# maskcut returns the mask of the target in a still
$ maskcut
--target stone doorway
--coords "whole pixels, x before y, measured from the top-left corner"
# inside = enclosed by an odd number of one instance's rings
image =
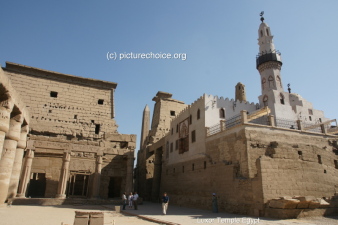
[[[33,198],[41,198],[45,197],[46,183],[46,178],[45,173],[32,173],[27,193],[27,196]]]
[[[110,179],[108,189],[108,198],[112,198],[121,197],[121,191],[122,177],[110,177]]]
[[[71,173],[69,178],[67,192],[67,196],[70,197],[87,197],[88,192],[89,174],[83,173]]]

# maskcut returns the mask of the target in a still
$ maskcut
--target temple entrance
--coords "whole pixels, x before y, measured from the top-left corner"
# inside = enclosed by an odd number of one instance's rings
[[[122,177],[110,177],[110,179],[108,189],[108,198],[121,197],[121,191]]]
[[[88,186],[89,174],[83,173],[75,173],[71,172],[69,178],[67,192],[67,196],[72,197],[86,197],[88,192]]]
[[[45,173],[32,173],[28,189],[27,196],[28,197],[37,198],[41,198],[45,197],[46,184],[46,180]]]

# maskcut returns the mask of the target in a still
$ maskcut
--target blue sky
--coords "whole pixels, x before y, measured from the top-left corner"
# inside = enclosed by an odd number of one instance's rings
[[[205,93],[215,95],[234,98],[234,86],[239,82],[246,84],[247,98],[250,102],[258,102],[257,98],[260,94],[259,74],[255,67],[255,58],[258,51],[257,39],[260,20],[259,13],[265,10],[265,21],[271,28],[276,48],[282,53],[283,65],[281,74],[284,85],[291,83],[292,92],[297,93],[313,103],[315,109],[324,110],[327,118],[337,118],[337,82],[338,48],[337,44],[338,28],[338,0],[316,1],[312,0],[282,1],[262,0],[222,1],[218,0],[208,1],[193,0],[179,1],[138,1],[133,1],[16,1],[6,1],[1,4],[0,24],[1,28],[0,61],[2,66],[8,61],[63,73],[115,82],[118,83],[115,97],[116,117],[119,133],[137,134],[139,143],[143,109],[147,103],[153,113],[152,99],[159,90],[172,93],[174,98],[189,104]],[[141,53],[187,53],[187,59],[143,59],[107,60],[106,56],[107,52],[126,53],[130,52]]]

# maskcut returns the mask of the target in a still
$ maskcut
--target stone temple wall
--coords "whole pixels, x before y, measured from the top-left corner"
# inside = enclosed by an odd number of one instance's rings
[[[19,65],[10,63],[7,63],[4,69],[12,84],[29,108],[31,123],[31,130],[36,133],[45,133],[67,135],[76,137],[77,136],[84,138],[102,138],[103,132],[116,132],[117,126],[114,119],[113,98],[114,90],[117,84],[110,82],[106,82],[67,75]]]
[[[172,203],[180,205],[207,209],[211,210],[211,193],[217,193],[219,210],[224,211],[259,216],[264,216],[269,209],[269,202],[273,199],[277,199],[284,196],[296,197],[313,196],[314,199],[321,198],[329,199],[337,193],[338,171],[337,138],[333,136],[267,127],[267,126],[243,125],[236,128],[207,137],[205,155],[198,159],[169,165],[164,161],[162,169],[161,192],[167,192],[171,199]],[[301,214],[301,207],[291,215]],[[283,207],[277,210],[285,210]]]
[[[18,197],[47,198],[119,198],[124,191],[132,192],[134,152],[136,141],[136,135],[121,134],[117,133],[117,126],[114,119],[114,93],[117,83],[97,80],[59,73],[7,62],[4,69],[4,74],[26,105],[25,109],[29,111],[30,126],[28,131],[29,141],[24,159],[18,158],[22,165]],[[9,197],[16,197],[16,192]]]

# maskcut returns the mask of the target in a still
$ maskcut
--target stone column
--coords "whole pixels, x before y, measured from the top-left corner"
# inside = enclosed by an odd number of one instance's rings
[[[14,106],[13,102],[7,99],[8,100],[1,101],[0,104],[0,160],[2,157],[3,146],[4,142],[6,133],[9,131],[10,117],[11,112]]]
[[[303,130],[302,121],[301,120],[297,120],[297,124],[298,130],[302,130],[301,131]]]
[[[274,115],[269,115],[268,117],[270,125],[270,126],[275,127],[275,122]]]
[[[23,157],[24,153],[24,149],[26,148],[26,142],[28,130],[28,125],[24,125],[21,129],[20,139],[17,145],[12,172],[9,189],[8,190],[8,198],[12,198],[16,197],[19,183],[20,174],[22,166]]]
[[[96,165],[94,177],[92,187],[92,198],[99,198],[100,196],[100,183],[101,179],[102,161],[102,155],[97,155],[96,160]]]
[[[321,126],[320,124],[321,130],[323,134],[327,134],[327,129],[325,124],[321,124]]]
[[[34,153],[33,149],[27,149],[26,151],[24,163],[21,175],[21,177],[19,185],[17,197],[22,198],[24,198],[26,193],[28,182],[29,184],[30,179],[32,163],[34,157]]]
[[[8,192],[14,161],[18,141],[20,140],[21,126],[23,121],[23,117],[21,113],[20,115],[17,109],[15,112],[11,114],[10,125],[9,130],[6,134],[4,143],[3,148],[2,157],[0,161],[0,204],[4,203],[7,199]]]
[[[126,187],[125,189],[127,193],[129,193],[133,191],[133,174],[134,158],[134,152],[132,151],[128,153],[127,160],[127,166],[126,183]]]
[[[62,168],[61,169],[59,181],[58,186],[57,195],[56,193],[56,198],[66,198],[66,190],[69,173],[70,154],[69,152],[68,152],[64,152]]]
[[[247,111],[245,110],[243,110],[239,113],[241,113],[241,124],[243,124],[248,123],[247,116]]]

